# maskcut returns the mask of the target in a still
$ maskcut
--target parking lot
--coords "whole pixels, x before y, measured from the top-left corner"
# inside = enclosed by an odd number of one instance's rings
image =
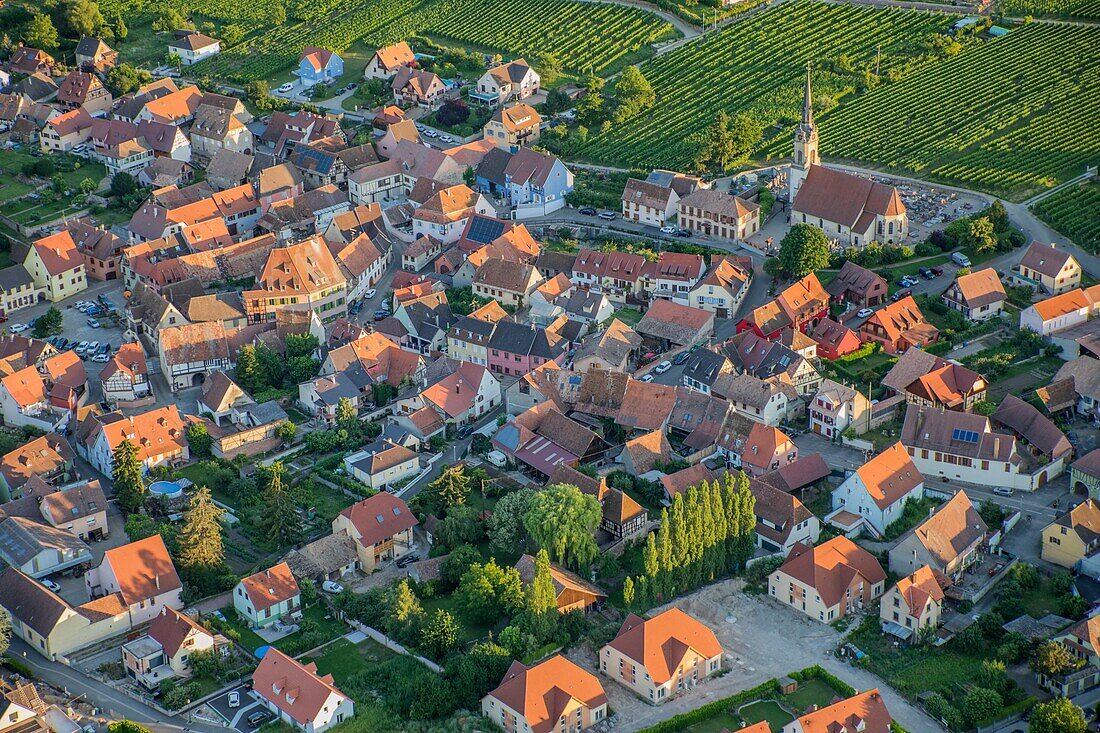
[[[240,686],[209,700],[206,704],[225,724],[227,728],[239,731],[243,733],[249,733],[271,720],[270,712],[260,725],[250,725],[248,721],[249,717],[257,713],[266,711],[265,707],[253,697],[252,692],[244,687]],[[239,698],[239,706],[231,707],[229,697],[235,693]]]

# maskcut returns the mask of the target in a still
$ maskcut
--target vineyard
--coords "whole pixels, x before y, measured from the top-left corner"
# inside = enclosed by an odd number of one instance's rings
[[[1095,182],[1082,186],[1071,186],[1042,200],[1033,206],[1035,213],[1052,227],[1078,244],[1092,252],[1100,252],[1100,184]]]
[[[820,110],[834,105],[843,96],[852,92],[860,79],[855,74],[832,71],[832,62],[844,54],[855,68],[871,63],[881,43],[882,72],[902,79],[933,62],[925,46],[933,34],[948,28],[951,18],[900,10],[826,4],[795,0],[730,25],[710,36],[646,63],[641,69],[658,94],[658,103],[643,116],[626,121],[605,132],[593,133],[580,149],[580,158],[625,167],[691,168],[698,147],[693,137],[707,128],[718,111],[745,112],[766,125],[786,124],[798,118],[806,60],[816,60],[813,77],[816,104]],[[790,137],[784,132],[779,142],[785,155],[790,155]],[[823,153],[830,154],[830,140],[823,137]],[[768,51],[781,48],[782,53]]]
[[[1100,19],[1100,0],[1005,0],[1001,7],[1001,11],[1007,15],[1015,16],[1056,17],[1090,19]]]
[[[306,21],[287,24],[250,37],[219,55],[196,66],[194,72],[242,82],[268,78],[295,64],[302,48],[308,45],[329,48],[341,52],[360,39],[368,46],[380,46],[424,33],[484,49],[515,55],[537,56],[543,53],[555,53],[568,70],[600,73],[625,56],[635,53],[657,40],[676,36],[672,26],[645,10],[616,5],[558,0],[356,0],[349,3],[323,3]],[[216,6],[215,0],[203,0],[202,5]],[[239,15],[250,12],[242,9],[233,13]],[[271,0],[259,0],[260,7]]]
[[[1032,24],[1015,29],[1005,38],[990,41],[895,84],[884,86],[847,102],[820,118],[823,156],[865,161],[951,183],[972,187],[1019,200],[1083,172],[1086,163],[1100,160],[1100,137],[1094,131],[1100,111],[1100,28]]]

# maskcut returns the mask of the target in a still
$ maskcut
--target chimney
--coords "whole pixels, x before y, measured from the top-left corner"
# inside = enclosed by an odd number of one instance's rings
[[[995,437],[994,442],[994,452],[995,456],[1000,454],[999,453],[1000,439],[999,437]]]
[[[156,575],[154,579],[155,579],[156,588],[159,590],[161,586],[159,574],[157,575]]]

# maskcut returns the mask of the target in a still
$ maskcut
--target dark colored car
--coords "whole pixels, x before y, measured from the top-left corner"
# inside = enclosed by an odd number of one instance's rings
[[[353,315],[357,315],[361,311],[362,305],[362,301],[356,301],[352,303],[348,311]]]
[[[684,363],[692,356],[692,352],[690,350],[686,350],[681,352],[674,358],[673,362],[676,366]]]
[[[896,302],[904,298],[912,295],[912,291],[909,289],[900,290],[893,295],[891,299]]]
[[[388,311],[376,310],[373,315],[373,321],[377,322],[381,321],[387,318],[391,315]]]
[[[463,425],[457,432],[457,439],[464,439],[470,436],[473,432],[473,427],[469,425]]]
[[[578,210],[578,213],[588,216],[595,216],[597,213],[596,209],[591,207],[583,207]]]
[[[919,274],[923,277],[927,279],[933,279],[935,276],[929,268],[925,267],[921,267],[919,270]]]
[[[937,266],[931,268],[931,273],[932,271],[933,276],[940,276],[944,274],[944,268]]]
[[[684,229],[680,229],[676,231],[674,236],[686,238],[689,238],[693,236],[693,234],[690,230]]]
[[[399,568],[403,568],[417,561],[421,558],[416,554],[410,554],[402,557],[397,560],[395,564]]]

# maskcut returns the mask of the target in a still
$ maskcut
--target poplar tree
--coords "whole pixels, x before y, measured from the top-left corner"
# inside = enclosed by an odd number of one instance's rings
[[[527,609],[529,613],[532,633],[543,643],[554,635],[558,620],[557,598],[551,574],[549,557],[545,549],[540,549],[535,558],[535,574],[527,595]]]
[[[221,565],[224,560],[224,549],[219,519],[224,511],[213,502],[209,488],[203,486],[191,495],[184,524],[178,536],[179,556],[180,564],[187,568],[213,568]]]
[[[671,545],[669,521],[669,513],[667,508],[662,509],[661,522],[656,543],[660,569],[655,581],[654,593],[658,599],[662,598],[665,592],[671,590],[671,577],[673,569],[673,558]]]
[[[645,547],[643,553],[643,564],[645,576],[651,580],[656,577],[660,570],[660,565],[656,545],[655,535],[652,532],[647,534]]]
[[[736,483],[736,490],[739,500],[739,505],[737,541],[737,569],[743,568],[755,552],[755,529],[756,525],[755,512],[755,498],[751,492],[748,478],[742,470],[738,476]]]
[[[629,610],[633,605],[635,598],[635,586],[633,580],[630,576],[627,576],[624,582],[623,591],[623,599],[625,607]]]
[[[299,539],[301,523],[297,514],[297,508],[290,489],[283,481],[285,470],[281,462],[276,460],[270,468],[270,476],[265,493],[265,504],[261,519],[261,528],[271,542],[277,545],[292,545]]]
[[[682,590],[685,584],[689,560],[689,539],[686,522],[684,497],[682,493],[677,493],[672,503],[672,509],[669,520],[670,524],[669,531],[671,539],[671,547],[673,575],[671,579],[677,588]]]
[[[137,512],[143,505],[147,494],[147,490],[141,475],[141,464],[137,456],[137,447],[127,437],[113,450],[113,470],[112,477],[114,485],[116,501],[124,514],[131,514]]]

